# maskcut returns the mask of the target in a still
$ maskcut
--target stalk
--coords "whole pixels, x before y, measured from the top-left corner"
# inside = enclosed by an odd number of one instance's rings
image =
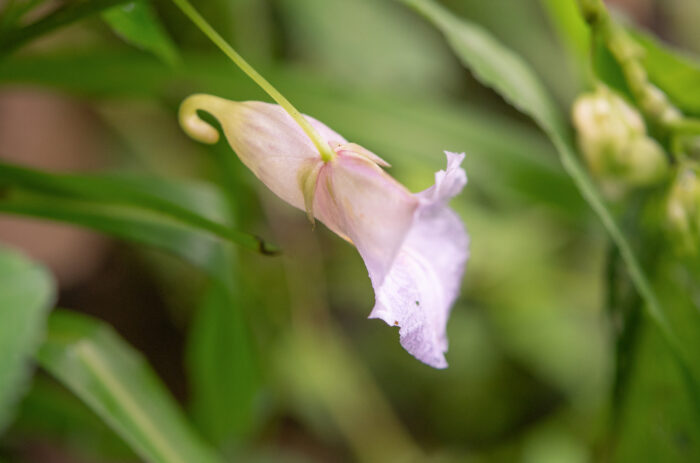
[[[335,154],[327,143],[308,121],[292,104],[289,100],[285,97],[268,81],[249,64],[201,15],[187,0],[173,0],[174,4],[227,56],[293,118],[310,139],[320,154],[323,161],[328,162],[335,158]]]

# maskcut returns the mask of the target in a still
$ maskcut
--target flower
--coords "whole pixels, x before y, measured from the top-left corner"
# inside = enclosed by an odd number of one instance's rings
[[[383,170],[388,164],[373,153],[347,140],[317,120],[304,116],[335,153],[331,160],[324,161],[315,145],[302,129],[280,106],[261,102],[235,102],[208,95],[193,95],[183,102],[180,112],[180,123],[190,136],[202,142],[216,143],[219,133],[197,115],[197,110],[207,111],[218,119],[229,143],[242,161],[275,194],[292,205],[307,212],[311,220],[318,219],[334,232],[356,246],[366,265],[375,293],[375,306],[369,317],[383,319],[387,324],[400,327],[400,342],[405,349],[419,360],[436,368],[448,367],[444,355],[447,350],[446,326],[451,308],[457,297],[468,254],[468,236],[459,218],[446,204],[462,190],[467,180],[461,165],[465,155],[447,152],[447,169],[437,173],[435,186],[414,195]]]

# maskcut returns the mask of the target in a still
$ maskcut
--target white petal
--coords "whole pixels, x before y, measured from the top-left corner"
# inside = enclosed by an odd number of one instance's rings
[[[366,265],[374,287],[379,287],[392,264],[413,222],[414,213],[418,206],[419,200],[372,161],[363,156],[346,151],[339,151],[336,159],[321,167],[315,197],[314,210],[317,218],[338,234],[350,240],[356,246]]]
[[[448,152],[448,169],[436,173],[436,185],[416,195],[420,202],[411,228],[381,286],[376,291],[376,304],[369,318],[380,318],[390,325],[400,326],[400,339],[402,346],[419,360],[436,368],[446,368],[447,364],[444,355],[448,348],[446,326],[451,308],[459,293],[460,284],[468,256],[468,237],[460,218],[446,205],[450,198],[458,194],[466,183],[466,175],[460,165],[465,156]]]

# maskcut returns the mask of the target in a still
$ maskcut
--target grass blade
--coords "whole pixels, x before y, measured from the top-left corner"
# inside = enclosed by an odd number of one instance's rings
[[[260,238],[231,229],[219,223],[202,216],[150,191],[151,185],[146,182],[102,175],[98,176],[54,174],[0,162],[0,186],[57,197],[87,200],[157,212],[171,219],[181,222],[185,225],[196,228],[243,247],[265,254],[273,254],[278,251],[275,247],[264,242]]]
[[[166,389],[140,354],[122,340],[109,326],[88,317],[64,311],[58,311],[51,315],[47,340],[37,355],[40,364],[79,397],[128,443],[144,460],[156,463],[220,462],[219,458],[206,446],[190,427],[183,414]]]

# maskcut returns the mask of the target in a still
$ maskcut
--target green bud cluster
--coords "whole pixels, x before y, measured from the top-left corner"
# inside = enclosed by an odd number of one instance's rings
[[[693,161],[686,161],[679,166],[678,172],[667,201],[667,217],[672,231],[679,240],[680,248],[691,253],[696,253],[700,242],[700,165]]]
[[[601,86],[594,92],[582,95],[575,102],[573,108],[573,121],[577,131],[580,148],[592,173],[600,179],[610,194],[618,195],[636,187],[654,185],[668,176],[669,163],[663,148],[647,134],[645,123],[639,112],[607,87]]]

